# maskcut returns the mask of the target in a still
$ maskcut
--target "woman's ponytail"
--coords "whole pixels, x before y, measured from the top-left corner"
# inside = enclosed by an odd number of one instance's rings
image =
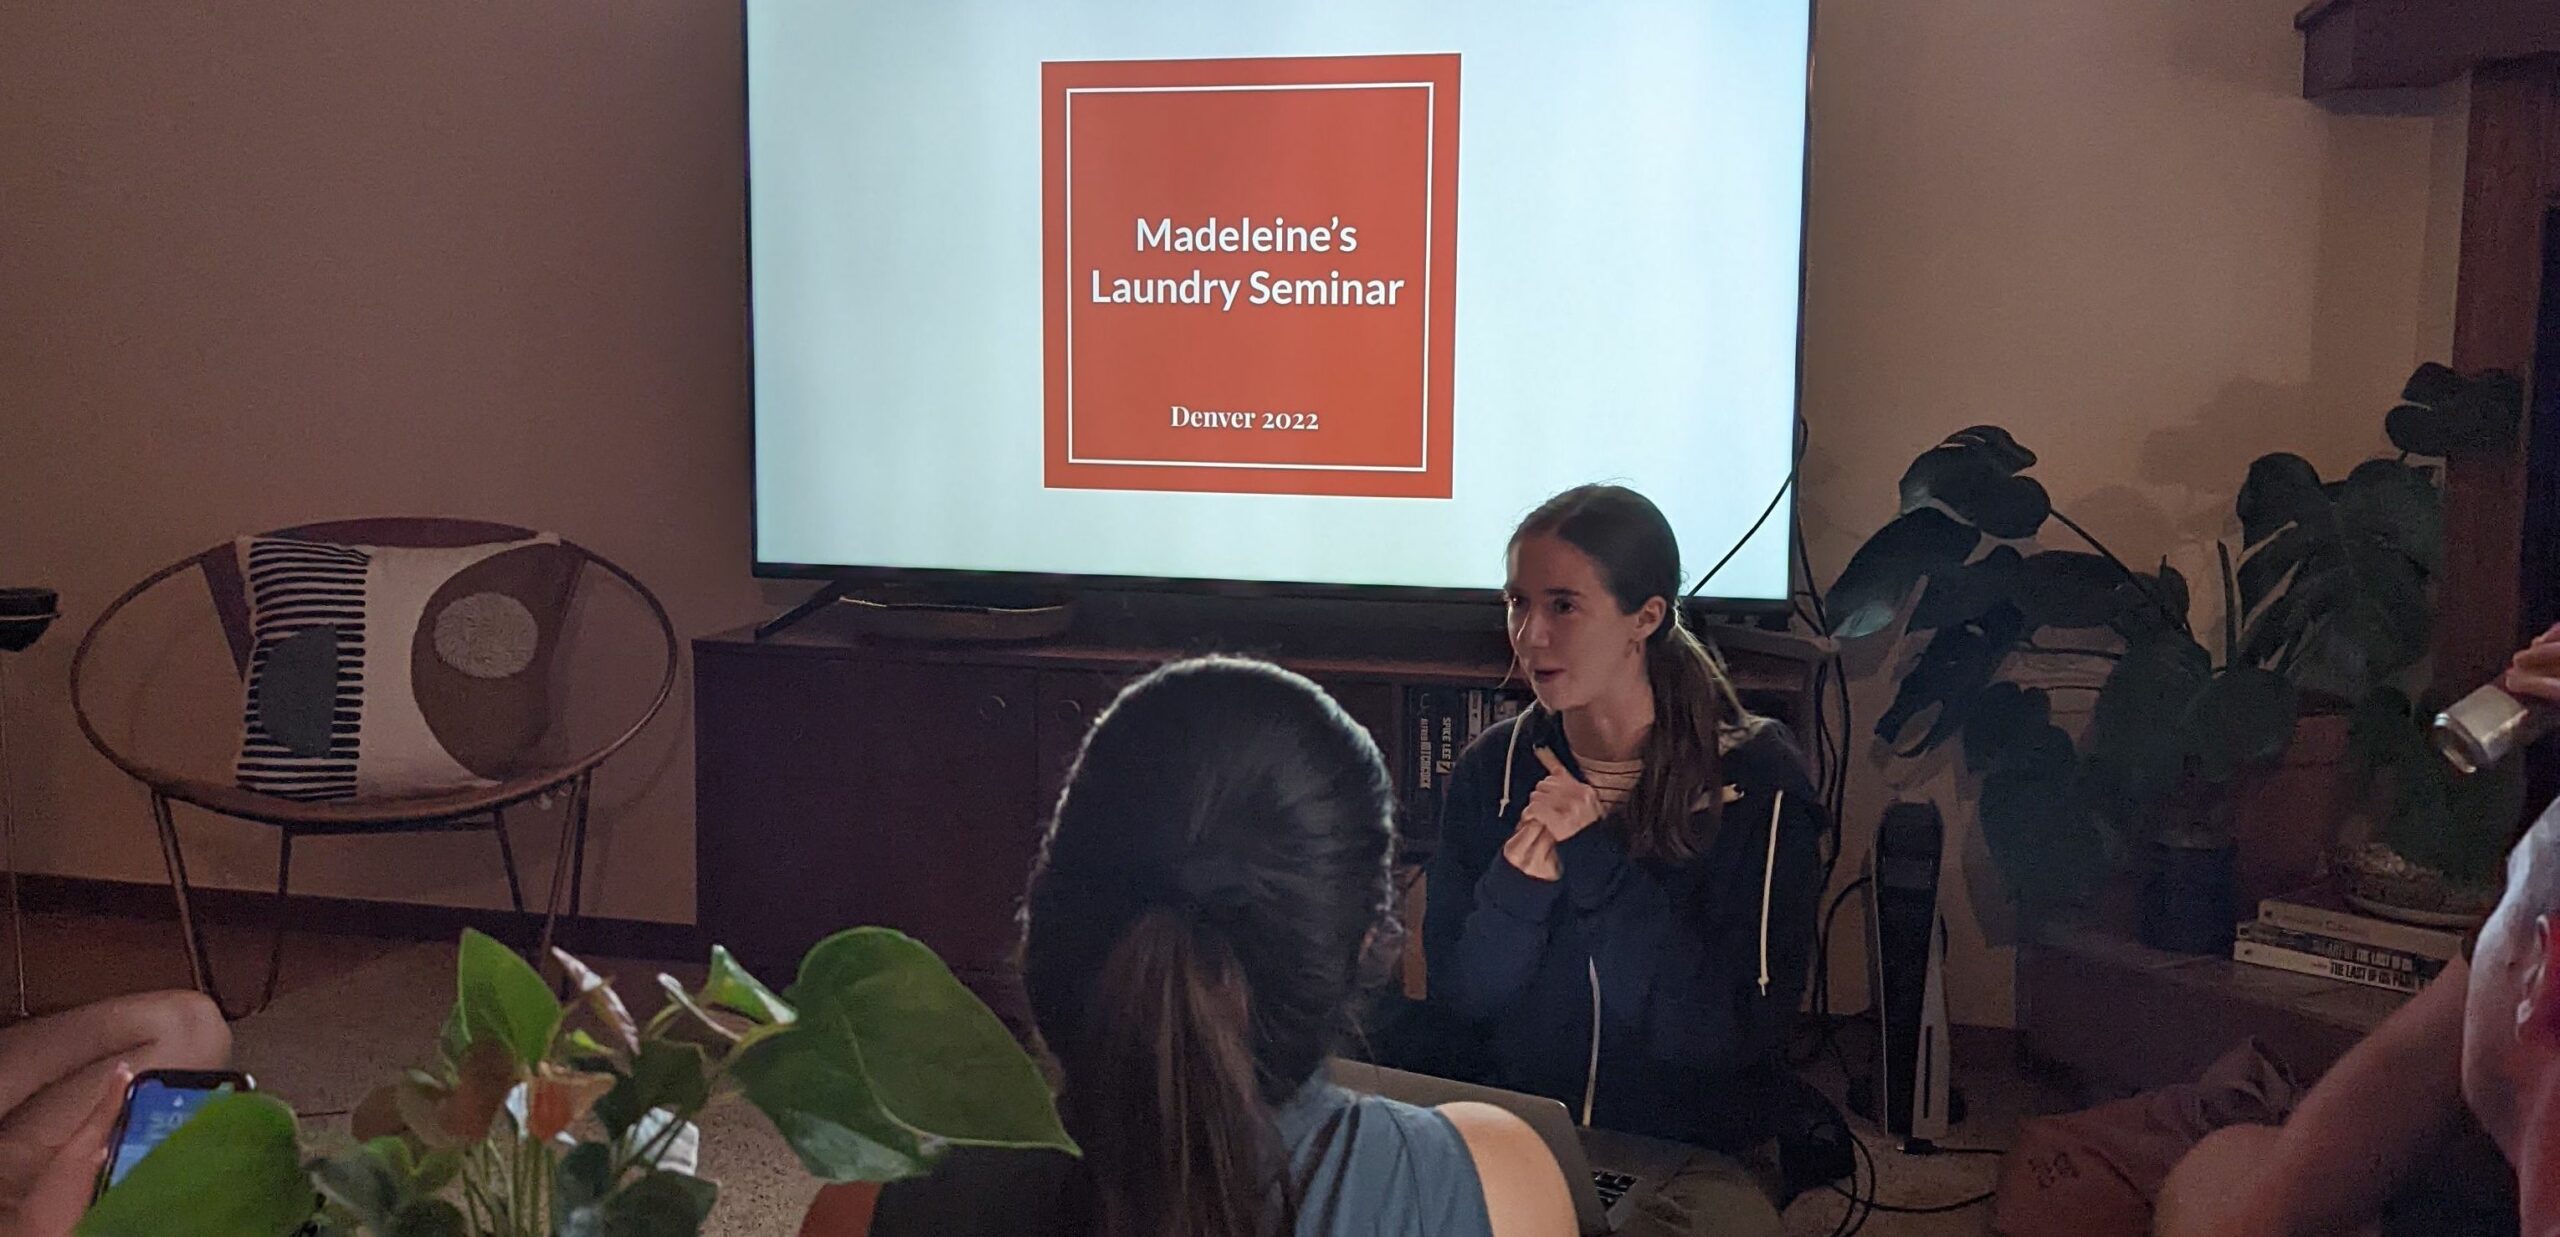
[[[1279,1186],[1280,1167],[1252,1053],[1250,988],[1224,931],[1176,908],[1157,908],[1136,919],[1108,954],[1094,983],[1079,1060],[1069,1063],[1068,1115],[1083,1149],[1100,1208],[1101,1231],[1120,1237],[1261,1237],[1290,1228]]]
[[[1068,1213],[1116,1237],[1256,1237],[1293,1231],[1303,1182],[1293,1176],[1278,1126],[1283,1112],[1315,1079],[1351,1024],[1363,948],[1392,902],[1393,784],[1368,733],[1305,678],[1263,663],[1213,657],[1170,664],[1130,685],[1098,719],[1077,756],[1026,891],[1023,981],[1038,1030],[1058,1066],[1063,1118],[1085,1153]]]
[[[1639,857],[1675,861],[1689,860],[1710,842],[1694,825],[1694,814],[1703,813],[1711,831],[1720,820],[1722,776],[1719,731],[1728,711],[1731,688],[1710,651],[1681,623],[1675,606],[1646,645],[1646,671],[1655,702],[1655,720],[1642,751],[1644,771],[1627,805],[1629,850]]]

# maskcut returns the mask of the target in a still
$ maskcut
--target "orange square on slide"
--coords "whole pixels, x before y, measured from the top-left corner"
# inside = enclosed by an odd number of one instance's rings
[[[1045,288],[1045,485],[1060,488],[1450,498],[1459,56],[1449,55],[1050,63],[1043,65]]]

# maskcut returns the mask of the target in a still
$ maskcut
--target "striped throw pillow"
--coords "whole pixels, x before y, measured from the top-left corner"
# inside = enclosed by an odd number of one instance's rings
[[[551,725],[551,672],[580,559],[553,536],[453,548],[378,547],[262,537],[239,540],[252,635],[235,778],[243,788],[289,800],[332,801],[413,797],[493,784],[530,764]]]

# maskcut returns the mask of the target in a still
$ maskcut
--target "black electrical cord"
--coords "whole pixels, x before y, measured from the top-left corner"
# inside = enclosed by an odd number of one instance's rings
[[[1762,528],[1795,483],[1810,433],[1799,411],[1793,422],[1793,439],[1789,468],[1763,510],[1744,533],[1684,595],[1694,596],[1725,567]],[[1801,526],[1798,520],[1795,527],[1800,540]]]
[[[1767,505],[1746,531],[1687,592],[1687,596],[1694,596],[1705,587],[1760,530],[1794,484],[1797,471],[1791,466]]]
[[[1861,1229],[1873,1213],[1870,1201],[1851,1190],[1842,1190],[1835,1184],[1831,1187],[1847,1200],[1843,1215],[1832,1231],[1831,1237],[1851,1237]],[[1851,1177],[1852,1187],[1856,1182],[1856,1168],[1859,1163],[1866,1164],[1870,1181],[1876,1180],[1872,1157],[1863,1140],[1851,1131],[1850,1142],[1855,1154],[1853,1158]]]

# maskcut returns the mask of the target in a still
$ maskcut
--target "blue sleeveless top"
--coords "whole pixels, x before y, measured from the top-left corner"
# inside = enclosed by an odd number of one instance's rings
[[[1475,1164],[1453,1123],[1436,1111],[1345,1090],[1318,1074],[1275,1114],[1275,1128],[1301,1195],[1296,1237],[1491,1237],[1491,1225]],[[983,1234],[1063,1235],[1085,1233],[1091,1217],[1069,1199],[1083,1196],[1076,1161],[1060,1153],[958,1148],[929,1176],[884,1188],[870,1230],[872,1237]]]
[[[1276,1125],[1302,1192],[1297,1237],[1346,1237],[1351,1234],[1400,1234],[1490,1237],[1491,1225],[1477,1168],[1456,1128],[1442,1113],[1375,1096],[1357,1094],[1332,1083],[1319,1073],[1276,1116]]]

